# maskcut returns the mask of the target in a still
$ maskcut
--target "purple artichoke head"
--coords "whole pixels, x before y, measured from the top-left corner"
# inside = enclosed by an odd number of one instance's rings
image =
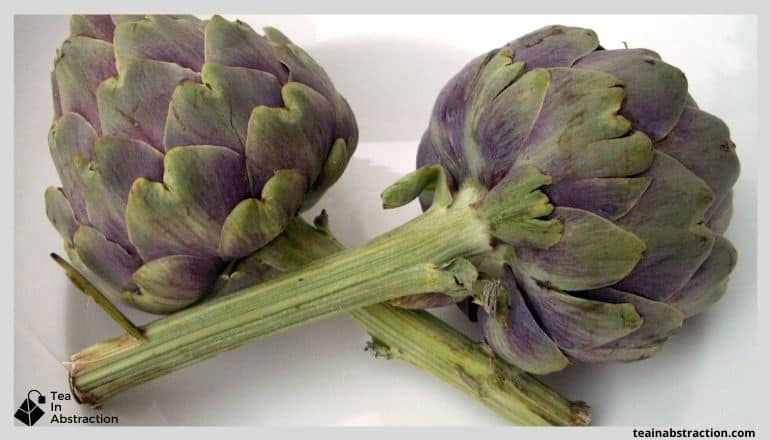
[[[206,294],[229,261],[250,254],[281,233],[295,213],[309,206],[340,176],[357,144],[357,129],[353,114],[321,67],[301,49],[275,29],[266,29],[263,37],[242,22],[231,22],[216,16],[207,21],[177,16],[72,16],[70,35],[58,50],[52,75],[55,121],[49,133],[50,151],[61,180],[61,188],[49,188],[45,194],[47,215],[65,240],[65,248],[74,265],[107,289],[123,294],[131,303],[149,312],[169,312],[189,305]]]
[[[700,109],[688,93],[687,79],[679,69],[662,61],[657,53],[644,49],[603,50],[592,30],[550,25],[472,60],[441,90],[419,149],[417,166],[441,165],[452,190],[470,180],[479,182],[489,191],[478,207],[480,215],[488,219],[498,255],[479,264],[489,280],[470,307],[476,309],[488,344],[501,356],[529,372],[546,373],[562,369],[571,361],[640,360],[654,354],[685,320],[722,297],[728,276],[736,263],[736,251],[723,235],[732,214],[732,188],[739,174],[739,163],[727,127],[720,119]],[[414,297],[400,301],[401,306],[429,306],[443,303],[437,296],[422,302]]]

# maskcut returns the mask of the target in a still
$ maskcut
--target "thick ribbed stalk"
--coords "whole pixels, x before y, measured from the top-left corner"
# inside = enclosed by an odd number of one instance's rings
[[[371,347],[377,355],[404,360],[450,384],[513,423],[521,425],[586,425],[590,420],[590,409],[581,402],[570,402],[540,382],[535,378],[494,355],[486,345],[475,342],[426,311],[400,309],[384,304],[378,304],[349,312],[349,316],[373,337]],[[282,235],[267,247],[253,256],[253,261],[263,263],[264,267],[285,271],[290,271],[335,252],[341,251],[343,247],[326,231],[313,228],[297,217]],[[270,273],[253,273],[249,281],[270,277]]]
[[[210,301],[155,321],[143,329],[144,340],[139,340],[127,335],[88,348],[72,357],[71,382],[74,393],[80,401],[98,405],[111,396],[131,387],[252,341],[336,314],[353,310],[408,294],[439,292],[464,292],[475,277],[475,270],[463,257],[489,251],[490,238],[486,225],[468,204],[458,207],[433,209],[410,222],[353,250],[345,250],[262,284],[245,288],[233,294]],[[454,238],[447,240],[438,240],[450,230]]]
[[[371,345],[375,352],[390,358],[402,359],[430,373],[480,402],[501,416],[519,425],[586,425],[590,420],[590,409],[582,402],[570,402],[530,375],[495,356],[481,344],[475,343],[426,311],[397,309],[382,303],[349,313],[351,318],[363,327],[373,338]]]

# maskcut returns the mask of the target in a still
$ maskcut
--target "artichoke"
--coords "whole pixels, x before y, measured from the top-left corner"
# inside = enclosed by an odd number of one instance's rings
[[[127,335],[88,348],[73,358],[71,381],[76,394],[96,404],[122,390],[251,341],[346,311],[362,323],[382,301],[418,308],[471,299],[478,306],[489,349],[519,368],[538,373],[557,371],[571,361],[634,360],[652,355],[683,321],[720,297],[737,258],[729,242],[721,236],[731,216],[731,188],[738,176],[738,162],[726,126],[718,119],[700,110],[687,92],[685,75],[648,50],[604,51],[591,30],[553,26],[530,34],[471,62],[442,91],[419,149],[418,168],[386,189],[382,195],[384,208],[399,207],[419,197],[426,211],[413,220],[356,248],[333,253],[321,240],[305,237],[299,246],[266,246],[256,252],[258,264],[293,270],[153,322],[142,330],[147,339],[137,342]],[[500,383],[500,376],[454,356],[455,348],[436,343],[441,377],[484,398],[490,383]],[[395,342],[407,346],[425,336],[416,331],[382,332],[367,324],[379,347],[384,339],[390,353],[406,353]],[[318,259],[301,266],[287,264],[300,248],[324,247]],[[298,240],[287,230],[287,241]]]
[[[154,16],[146,17],[72,16],[70,37],[60,46],[52,76],[56,120],[49,133],[50,150],[63,186],[46,190],[46,214],[65,240],[66,252],[79,270],[90,275],[105,290],[121,293],[128,301],[147,312],[164,313],[184,308],[204,296],[230,261],[250,254],[280,234],[294,215],[312,205],[343,171],[357,144],[357,127],[351,109],[319,65],[276,29],[266,29],[264,38],[243,23],[213,17],[209,22],[190,17]]]
[[[215,17],[206,22],[190,17],[160,16],[138,17],[73,16],[70,35],[57,55],[52,76],[56,119],[49,136],[51,153],[63,186],[46,191],[47,214],[65,240],[65,248],[76,269],[54,254],[76,285],[95,300],[127,333],[119,350],[92,348],[73,356],[71,382],[75,399],[96,405],[125,387],[151,378],[160,364],[167,372],[196,361],[201,346],[209,355],[246,342],[237,333],[250,331],[238,314],[251,309],[264,317],[261,337],[287,327],[281,307],[304,313],[302,295],[286,307],[285,299],[293,294],[283,287],[256,307],[224,308],[196,321],[208,329],[231,328],[233,334],[216,333],[213,339],[201,338],[198,325],[168,325],[165,319],[138,329],[100,291],[118,292],[133,305],[150,312],[167,313],[186,307],[210,293],[214,303],[233,305],[224,295],[341,250],[330,234],[304,224],[296,215],[313,204],[342,173],[357,143],[357,127],[349,106],[335,90],[326,74],[307,54],[274,29],[266,29],[264,38],[244,24]],[[390,356],[394,353],[476,398],[507,419],[520,424],[586,424],[590,418],[587,406],[569,401],[425,312],[409,312],[378,304],[352,316],[370,333],[378,335],[377,353]],[[131,356],[133,347],[142,349],[139,357],[170,340],[171,356],[162,349],[144,360]],[[118,357],[127,363],[119,369],[107,367]],[[175,322],[183,324],[190,313],[182,311]],[[141,367],[131,372],[131,362],[138,361]],[[459,366],[469,370],[458,376]]]
[[[538,212],[516,229],[493,226],[493,235],[508,247],[508,254],[487,268],[498,282],[494,293],[505,298],[484,298],[463,304],[471,317],[477,316],[488,344],[503,358],[525,370],[541,374],[561,370],[571,359],[588,362],[637,360],[652,356],[686,320],[723,296],[728,276],[736,263],[736,251],[723,235],[732,214],[732,188],[739,174],[739,162],[726,125],[720,119],[700,109],[689,94],[685,74],[647,49],[603,50],[592,30],[550,25],[470,61],[440,92],[418,151],[417,167],[439,164],[446,172],[450,188],[470,178],[478,181],[494,195],[524,181],[531,186],[530,201],[510,199],[509,203],[529,203],[527,215]],[[455,301],[452,297],[401,299],[402,306],[427,306]]]

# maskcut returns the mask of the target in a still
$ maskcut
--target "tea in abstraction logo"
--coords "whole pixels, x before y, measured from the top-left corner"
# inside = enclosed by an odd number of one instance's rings
[[[18,410],[15,412],[14,417],[23,423],[28,426],[33,426],[45,413],[38,404],[45,404],[46,400],[45,396],[37,390],[33,389],[28,392],[27,397],[21,404]],[[37,393],[37,404],[32,399],[32,394]]]
[[[119,420],[117,416],[104,414],[100,412],[87,411],[83,414],[79,414],[68,404],[76,400],[71,393],[54,390],[47,391],[45,395],[36,389],[32,389],[28,393],[26,398],[14,414],[16,419],[28,426],[34,426],[45,414],[47,423],[53,424],[83,424],[87,425],[118,424]]]

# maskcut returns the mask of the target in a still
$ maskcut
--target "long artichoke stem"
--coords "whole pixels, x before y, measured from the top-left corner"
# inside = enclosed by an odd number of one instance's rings
[[[385,304],[378,304],[349,312],[349,317],[373,337],[369,346],[377,356],[404,360],[430,373],[480,402],[507,420],[520,425],[584,425],[590,422],[590,409],[583,402],[570,402],[528,374],[495,356],[485,344],[477,343],[426,311],[401,309]],[[326,230],[325,214],[315,220],[323,229],[316,229],[296,218],[282,236],[253,257],[281,271],[291,271],[344,248]]]
[[[469,204],[461,207],[433,209],[410,222],[353,250],[344,250],[257,285],[253,285],[150,323],[143,330],[143,341],[126,335],[89,347],[72,357],[70,381],[74,394],[79,401],[97,406],[110,397],[131,387],[258,339],[336,314],[353,311],[405,295],[438,292],[465,296],[476,275],[475,268],[463,258],[488,251],[490,238],[486,225]],[[383,347],[469,393],[512,421],[525,424],[583,424],[589,419],[585,405],[570,403],[527,375],[492,358],[480,345],[472,343],[439,321],[421,313],[396,311],[388,306],[379,305],[369,310],[355,312],[353,317],[375,336]],[[448,231],[454,234],[453,239],[436,240]]]
[[[463,293],[476,274],[474,267],[461,257],[487,251],[489,238],[485,226],[475,215],[471,208],[445,209],[431,211],[392,231],[370,241],[358,249],[345,250],[259,285],[246,287],[233,294],[211,300],[152,322],[143,328],[145,341],[126,336],[91,347],[72,357],[72,385],[79,399],[97,405],[112,395],[137,384],[236,347],[255,339],[264,337],[337,314],[396,298],[402,295],[438,292]],[[453,230],[458,238],[450,240],[435,240],[436,236]]]

